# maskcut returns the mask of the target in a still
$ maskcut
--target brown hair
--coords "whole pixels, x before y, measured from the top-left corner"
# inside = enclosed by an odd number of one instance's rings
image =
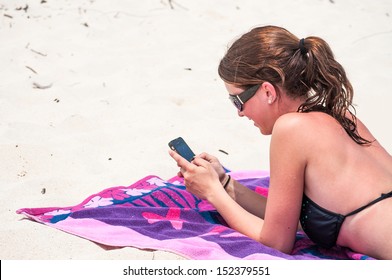
[[[353,94],[353,89],[342,66],[336,61],[328,44],[322,39],[314,36],[305,38],[300,44],[300,39],[285,29],[280,27],[272,26],[256,27],[243,35],[232,44],[219,64],[218,73],[225,82],[244,88],[267,81],[284,90],[287,95],[292,98],[305,97],[306,101],[298,108],[298,112],[304,112],[319,111],[327,113],[336,119],[355,142],[359,144],[368,144],[372,142],[363,138],[358,134],[355,113],[355,109],[352,104]]]

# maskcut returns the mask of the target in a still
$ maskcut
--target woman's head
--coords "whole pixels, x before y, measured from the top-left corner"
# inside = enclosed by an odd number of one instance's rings
[[[243,35],[233,43],[220,63],[218,71],[222,79],[226,82],[242,87],[246,87],[267,81],[286,90],[289,93],[295,89],[289,90],[293,87],[293,81],[298,78],[301,72],[299,67],[305,68],[304,61],[297,61],[295,66],[292,60],[299,60],[300,56],[299,43],[299,39],[290,33],[285,29],[273,26],[266,26],[252,29],[251,31]],[[297,85],[295,91],[297,95],[304,94],[309,90],[303,85],[299,93]]]
[[[298,108],[299,112],[323,111],[338,120],[353,140],[360,144],[370,143],[357,134],[355,116],[349,111],[352,107],[353,89],[342,66],[336,61],[330,47],[323,39],[316,37],[308,37],[301,40],[285,29],[277,26],[265,26],[255,28],[243,35],[232,44],[221,61],[218,70],[220,77],[227,83],[246,89],[254,85],[268,82],[275,86],[277,94],[286,94],[288,98],[296,99],[300,98],[305,101]],[[347,118],[347,112],[352,116]]]

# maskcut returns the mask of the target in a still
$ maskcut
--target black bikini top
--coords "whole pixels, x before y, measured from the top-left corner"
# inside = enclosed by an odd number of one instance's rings
[[[329,248],[335,245],[339,234],[340,229],[346,217],[353,215],[378,202],[387,198],[392,197],[392,191],[382,195],[376,199],[365,205],[345,215],[335,213],[323,208],[311,200],[304,194],[303,196],[300,220],[301,225],[304,231],[310,239],[318,245],[325,248]]]

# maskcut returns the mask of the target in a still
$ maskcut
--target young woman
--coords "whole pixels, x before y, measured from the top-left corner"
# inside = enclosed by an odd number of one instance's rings
[[[298,38],[283,28],[274,26],[256,27],[233,43],[220,63],[218,72],[240,117],[247,116],[265,136],[272,134],[270,148],[270,183],[268,200],[241,185],[225,173],[217,158],[205,153],[198,156],[190,163],[174,152],[169,152],[179,166],[187,188],[191,193],[210,202],[232,228],[266,245],[287,253],[292,252],[299,221],[303,230],[315,243],[327,248],[336,245],[348,247],[355,251],[380,259],[392,259],[392,157],[380,144],[361,121],[356,118],[352,107],[353,89],[342,66],[336,61],[330,48],[325,41],[317,37]]]

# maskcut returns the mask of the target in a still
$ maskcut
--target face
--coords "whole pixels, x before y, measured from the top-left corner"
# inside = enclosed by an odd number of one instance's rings
[[[268,135],[272,133],[271,110],[271,103],[267,92],[264,88],[264,84],[258,87],[244,91],[244,90],[231,84],[225,83],[225,86],[229,94],[232,95],[230,98],[235,106],[240,117],[246,116],[248,119],[253,121],[255,126],[259,128],[261,133],[265,135]],[[245,99],[243,98],[245,95]]]

